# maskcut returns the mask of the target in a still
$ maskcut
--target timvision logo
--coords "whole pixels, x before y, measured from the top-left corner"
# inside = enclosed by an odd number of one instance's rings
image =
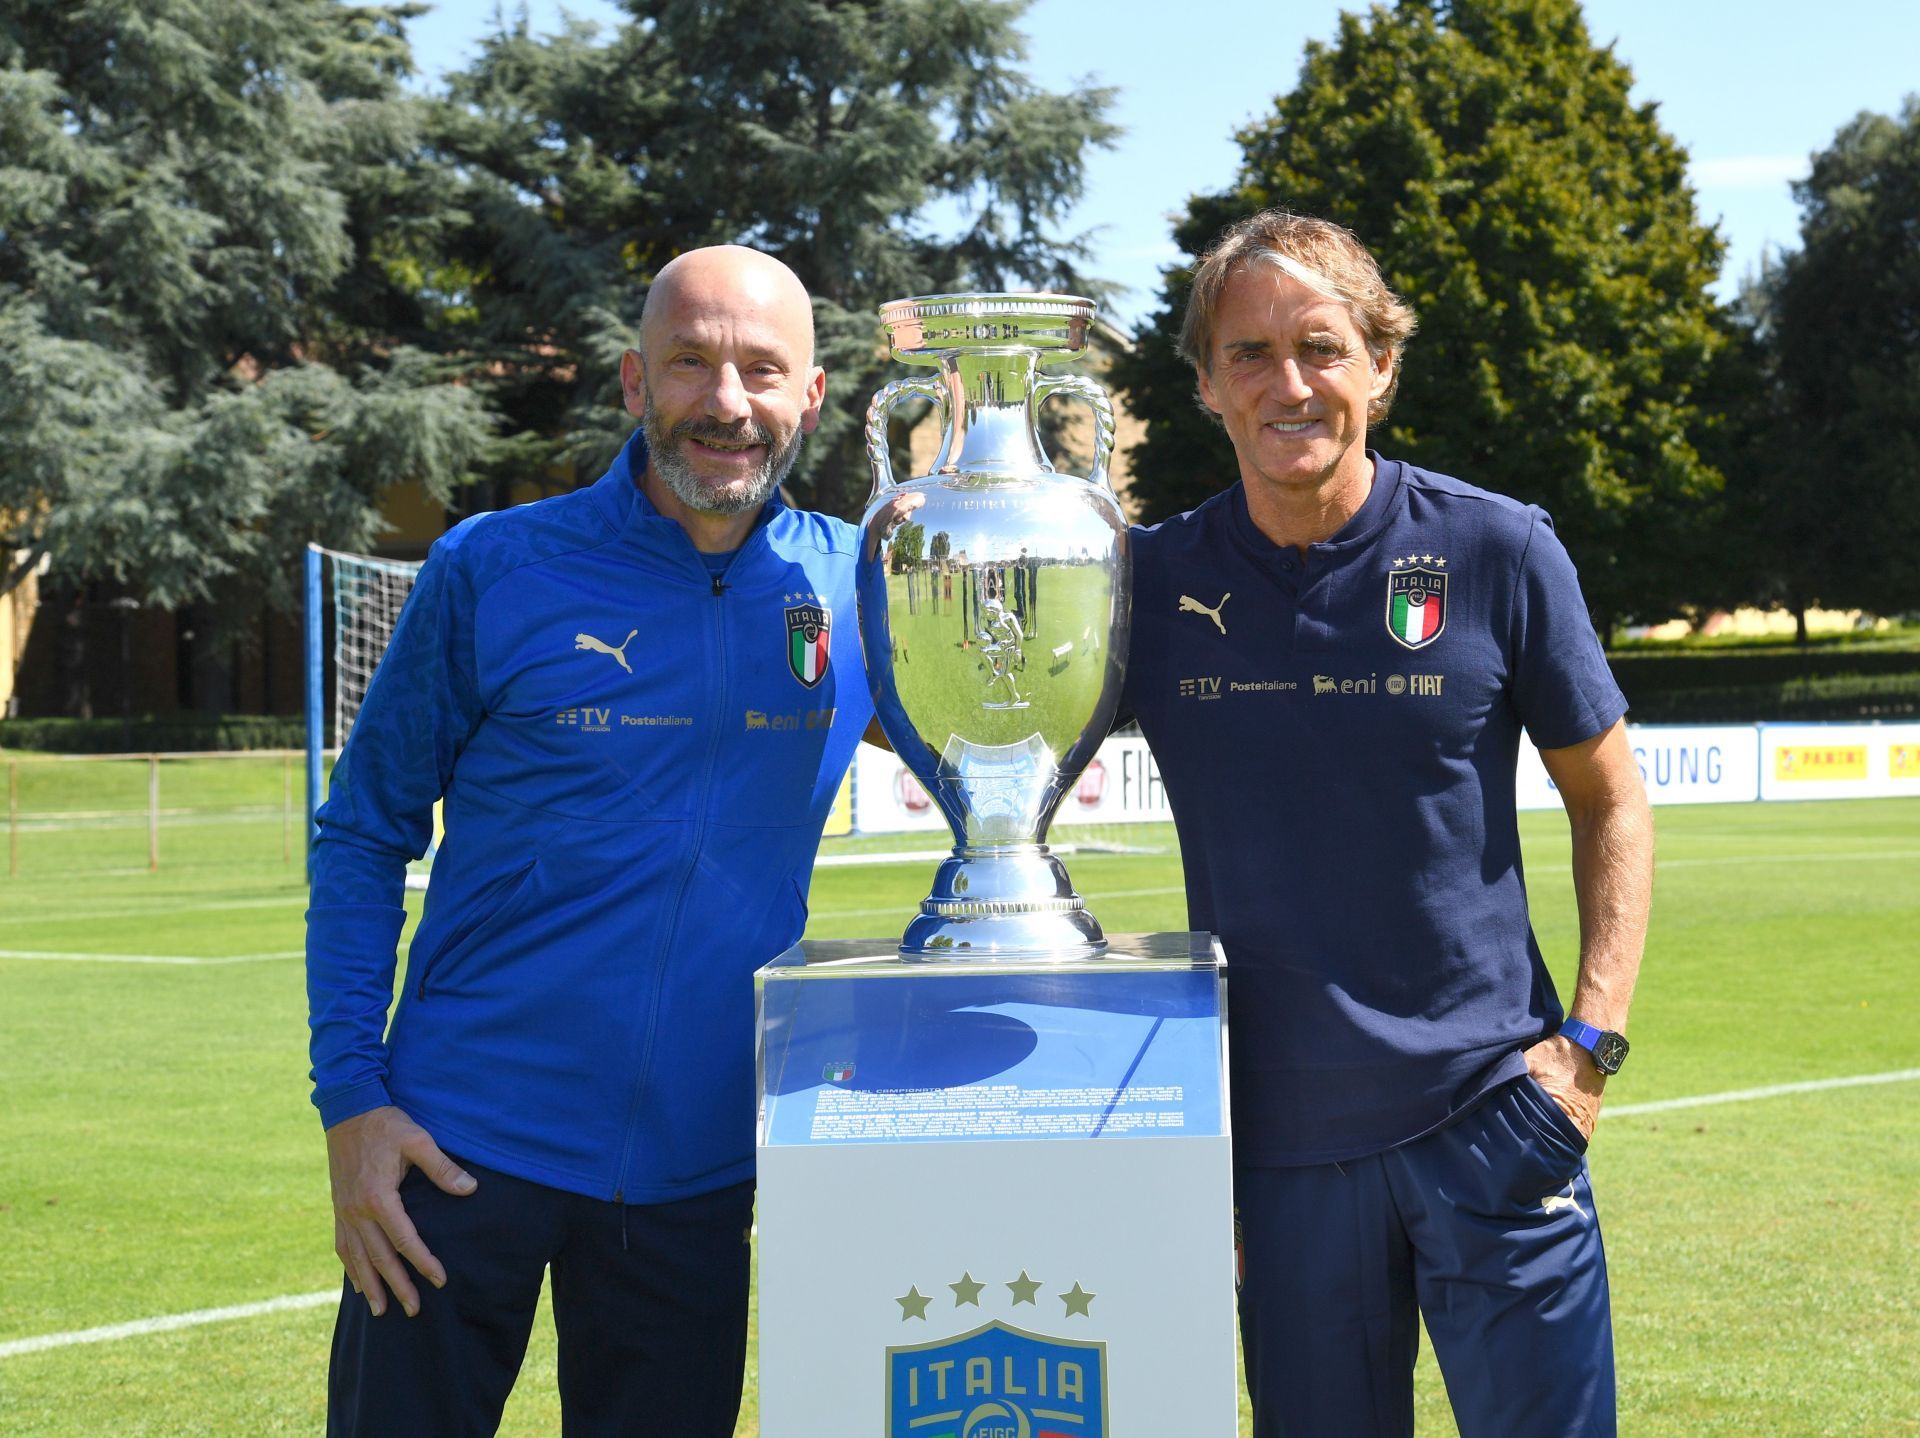
[[[1106,1344],[1050,1338],[995,1321],[961,1335],[934,1343],[888,1349],[888,1438],[1107,1438]]]

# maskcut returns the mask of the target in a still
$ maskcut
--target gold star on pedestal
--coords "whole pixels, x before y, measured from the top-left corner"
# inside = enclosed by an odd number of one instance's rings
[[[1085,1291],[1077,1280],[1072,1290],[1059,1296],[1065,1305],[1065,1316],[1072,1316],[1077,1313],[1083,1316],[1090,1316],[1090,1305],[1096,1294]]]
[[[926,1319],[926,1309],[931,1300],[930,1296],[920,1294],[915,1286],[911,1286],[907,1295],[901,1296],[895,1300],[903,1308],[902,1321],[912,1318]]]
[[[1006,1284],[1013,1294],[1013,1304],[1027,1303],[1037,1305],[1037,1293],[1041,1285],[1040,1281],[1031,1279],[1023,1268],[1019,1278]]]
[[[955,1295],[955,1308],[967,1303],[979,1307],[979,1296],[985,1285],[971,1279],[970,1272],[966,1272],[960,1281],[948,1285]]]

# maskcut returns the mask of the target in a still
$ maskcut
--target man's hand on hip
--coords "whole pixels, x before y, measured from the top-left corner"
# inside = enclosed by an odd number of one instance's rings
[[[1586,1139],[1591,1140],[1601,1108],[1605,1081],[1584,1050],[1557,1033],[1527,1049],[1524,1056],[1531,1075],[1568,1116]]]
[[[419,1294],[407,1270],[408,1265],[437,1287],[446,1285],[446,1271],[424,1244],[400,1200],[397,1188],[409,1167],[419,1167],[433,1183],[451,1195],[467,1195],[478,1183],[442,1152],[430,1135],[397,1107],[385,1105],[340,1122],[326,1131],[335,1225],[335,1249],[350,1280],[377,1318],[385,1312],[388,1286],[410,1318],[419,1312]]]

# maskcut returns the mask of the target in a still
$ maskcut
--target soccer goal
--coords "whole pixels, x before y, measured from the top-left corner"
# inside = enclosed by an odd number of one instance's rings
[[[328,763],[345,744],[421,563],[336,551],[310,543],[305,562],[307,758],[307,818],[311,837],[315,812],[324,798]],[[409,886],[424,887],[424,874],[409,874]]]

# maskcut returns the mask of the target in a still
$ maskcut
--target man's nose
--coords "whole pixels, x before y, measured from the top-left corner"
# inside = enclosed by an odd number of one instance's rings
[[[708,395],[707,409],[710,416],[725,423],[734,423],[751,417],[752,411],[742,377],[736,366],[724,362],[715,369],[714,383]]]
[[[1276,397],[1290,404],[1301,403],[1312,397],[1312,388],[1306,383],[1300,362],[1296,358],[1288,357],[1282,359],[1276,367],[1274,385]]]

